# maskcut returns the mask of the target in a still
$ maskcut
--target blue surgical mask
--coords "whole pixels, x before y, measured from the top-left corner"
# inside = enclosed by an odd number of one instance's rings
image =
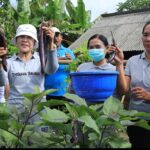
[[[104,49],[102,48],[98,49],[89,49],[88,52],[89,56],[93,59],[94,62],[98,62],[105,58],[105,56]]]

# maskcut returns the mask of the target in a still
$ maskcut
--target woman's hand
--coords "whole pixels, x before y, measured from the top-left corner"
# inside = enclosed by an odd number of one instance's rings
[[[115,46],[111,46],[110,49],[110,50],[115,52],[116,54],[114,58],[114,60],[116,64],[116,66],[121,65],[119,64],[123,64],[124,56],[123,52],[119,47]]]
[[[140,87],[135,87],[131,89],[132,94],[135,98],[140,99],[146,100],[150,100],[150,92],[146,91],[144,88]]]
[[[49,48],[52,50],[56,50],[57,48],[55,44],[54,43],[54,39],[55,33],[51,28],[44,26],[42,28],[43,30],[47,37],[48,36],[50,39],[49,44]]]
[[[66,59],[71,60],[72,60],[71,55],[68,53],[65,54],[66,58]]]
[[[0,47],[0,57],[1,57],[7,54],[7,49],[4,49],[4,47]]]

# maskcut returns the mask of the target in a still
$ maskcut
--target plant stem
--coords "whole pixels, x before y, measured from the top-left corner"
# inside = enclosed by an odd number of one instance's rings
[[[100,137],[99,147],[101,147],[102,142],[105,131],[105,130],[107,126],[104,126],[104,129],[102,130],[101,139]]]
[[[18,137],[18,138],[20,141],[22,137],[25,129],[27,125],[30,118],[30,116],[32,112],[33,106],[33,102],[32,102],[30,111],[24,123],[24,127],[23,125],[21,132],[20,130],[20,133]],[[17,149],[19,145],[19,142],[16,146]]]

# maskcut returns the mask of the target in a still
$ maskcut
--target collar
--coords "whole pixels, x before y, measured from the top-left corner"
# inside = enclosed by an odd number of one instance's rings
[[[146,53],[144,51],[141,55],[140,53],[140,59],[145,59],[146,57]]]
[[[21,58],[16,54],[15,53],[12,57],[13,60],[21,60]],[[31,59],[35,59],[38,58],[38,53],[36,52],[35,51],[32,55]]]
[[[96,66],[92,61],[93,66],[92,64],[92,68],[99,68],[103,70],[107,70],[107,68],[109,65],[109,63],[106,63],[99,66]]]
[[[57,50],[61,50],[65,48],[62,44],[57,48]]]

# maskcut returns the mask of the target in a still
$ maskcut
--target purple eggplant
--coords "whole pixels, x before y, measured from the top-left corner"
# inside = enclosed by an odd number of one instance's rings
[[[39,46],[39,50],[38,48],[40,58],[41,66],[41,71],[44,75],[45,71],[45,68],[47,56],[47,52],[49,48],[48,46],[49,44],[49,37],[46,36],[42,29],[42,26],[46,26],[48,25],[44,22],[42,23],[41,24],[39,28],[38,34]]]

